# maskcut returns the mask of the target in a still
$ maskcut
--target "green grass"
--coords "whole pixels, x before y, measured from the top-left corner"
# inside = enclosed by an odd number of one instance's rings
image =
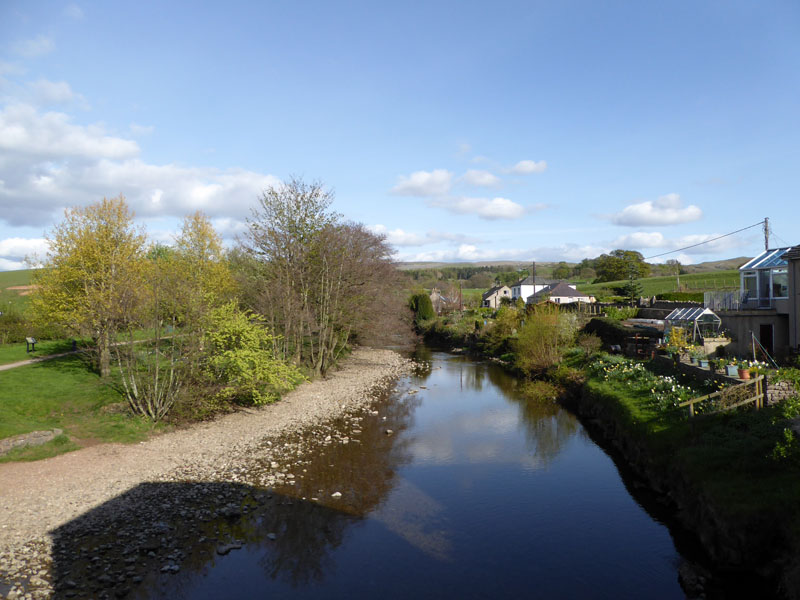
[[[31,352],[26,352],[27,346],[25,342],[0,344],[0,365],[8,364],[34,358],[71,351],[72,347],[71,340],[39,341],[35,345],[35,351]]]
[[[685,274],[680,276],[680,283],[684,291],[718,291],[725,290],[729,291],[739,289],[739,270],[726,270],[716,272]],[[675,276],[662,276],[639,279],[636,281],[641,284],[643,290],[642,295],[648,297],[664,293],[676,291],[677,284]],[[613,288],[625,286],[627,280],[579,285],[578,289],[584,293],[596,295],[603,295]]]
[[[23,461],[33,461],[40,460],[78,449],[81,447],[63,434],[58,436],[50,442],[37,446],[17,448],[0,457],[0,463]]]
[[[756,411],[750,408],[687,419],[686,410],[661,411],[654,410],[646,393],[637,393],[632,387],[616,382],[588,379],[584,385],[589,396],[620,424],[627,433],[647,448],[648,457],[655,469],[678,470],[688,483],[712,502],[715,510],[749,526],[766,522],[800,528],[800,442],[795,438],[781,457],[775,457],[775,451],[784,440],[784,429],[790,427],[790,420],[800,413],[800,401],[788,401]]]
[[[78,354],[0,372],[0,439],[32,431],[60,428],[76,446],[80,446],[97,442],[132,442],[145,439],[155,427],[145,419],[105,411],[103,407],[125,401],[119,393],[90,370]],[[51,444],[50,450],[65,451],[75,448],[72,444]],[[34,451],[30,449],[25,453],[47,452],[47,449]]]
[[[16,308],[23,311],[28,306],[29,296],[20,294],[18,290],[8,290],[9,287],[24,286],[30,285],[31,276],[33,269],[24,270],[0,272],[0,311],[4,311]]]

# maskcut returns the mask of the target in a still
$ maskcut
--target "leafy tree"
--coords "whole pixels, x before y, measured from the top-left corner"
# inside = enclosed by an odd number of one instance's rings
[[[286,356],[308,365],[318,374],[324,374],[350,341],[371,331],[389,316],[400,313],[404,299],[397,293],[400,277],[391,260],[391,250],[383,237],[373,234],[359,224],[341,222],[340,216],[329,209],[334,196],[319,183],[308,184],[297,178],[265,191],[252,215],[244,241],[244,249],[251,261],[240,262],[248,269],[247,281],[253,288],[247,294],[257,311],[265,316],[271,328],[281,335],[274,337],[275,356]],[[388,308],[393,303],[398,309]]]
[[[198,211],[184,219],[180,235],[176,238],[175,253],[184,276],[196,286],[195,292],[213,305],[231,298],[235,290],[235,283],[226,261],[221,239],[206,216]]]
[[[565,261],[560,261],[553,271],[553,278],[556,279],[562,280],[566,279],[570,276],[571,270],[569,266]]]
[[[537,305],[526,315],[524,324],[519,331],[515,346],[515,363],[523,372],[534,373],[543,371],[559,362],[563,356],[563,352],[573,343],[577,329],[576,313],[561,311],[556,306],[549,304]]]
[[[423,293],[414,294],[409,301],[409,307],[415,316],[415,320],[417,323],[434,318],[435,314],[429,294]]]
[[[35,291],[32,297],[32,309],[39,320],[58,323],[76,335],[92,337],[96,351],[96,364],[101,375],[106,378],[110,373],[110,350],[118,331],[126,326],[140,301],[144,280],[145,235],[133,225],[133,217],[123,197],[119,196],[84,207],[77,207],[65,211],[65,219],[47,235],[50,246],[43,268],[36,271],[33,277]]]
[[[604,254],[594,259],[594,266],[597,276],[596,283],[622,280],[627,278],[633,269],[639,277],[648,277],[650,270],[650,266],[644,262],[643,257],[640,252],[619,249],[613,251],[609,254]]]
[[[238,309],[233,301],[211,311],[208,316],[204,338],[207,357],[204,363],[205,375],[220,386],[216,397],[229,401],[233,400],[259,405],[274,401],[284,392],[289,390],[305,379],[297,368],[280,360],[273,352],[273,335],[269,330],[262,316]]]

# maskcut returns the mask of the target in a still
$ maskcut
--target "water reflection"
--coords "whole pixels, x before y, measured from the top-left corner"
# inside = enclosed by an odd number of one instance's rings
[[[682,597],[675,578],[675,552],[665,529],[652,521],[627,494],[611,461],[587,437],[575,418],[551,402],[524,399],[515,380],[497,367],[435,352],[422,361],[414,376],[401,380],[394,394],[381,400],[372,412],[346,416],[335,423],[317,426],[300,440],[294,435],[272,442],[289,456],[278,465],[265,447],[246,466],[241,484],[219,483],[152,484],[135,491],[136,499],[122,497],[55,532],[61,597],[94,597],[107,594],[144,598],[290,597],[477,598],[537,595],[550,598]],[[276,470],[294,474],[269,491],[259,483]],[[144,577],[142,585],[134,585],[134,576]],[[136,512],[143,505],[155,511]]]
[[[428,428],[417,428],[411,449],[415,460],[430,464],[450,464],[521,463],[527,468],[543,468],[553,461],[574,435],[584,435],[576,418],[550,399],[526,398],[521,392],[519,382],[498,366],[482,362],[476,362],[464,357],[432,353],[425,356],[427,364],[436,364],[431,368],[418,374],[414,383],[427,402],[439,404],[446,412],[448,418],[438,419]],[[510,435],[520,429],[528,452],[520,452],[516,444],[509,442]]]

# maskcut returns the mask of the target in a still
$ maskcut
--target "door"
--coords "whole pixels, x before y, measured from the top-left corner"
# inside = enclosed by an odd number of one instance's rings
[[[774,355],[773,324],[760,324],[759,329],[759,336],[758,340],[771,357]]]

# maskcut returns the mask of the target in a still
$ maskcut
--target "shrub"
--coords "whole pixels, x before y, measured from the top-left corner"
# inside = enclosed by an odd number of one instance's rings
[[[275,339],[265,324],[265,320],[262,316],[238,309],[233,301],[210,312],[204,338],[207,356],[204,365],[204,372],[211,381],[221,384],[216,396],[221,399],[260,405],[276,400],[280,394],[293,388],[305,378],[297,368],[276,358],[274,346]]]
[[[573,342],[576,329],[576,313],[561,312],[558,308],[551,305],[542,305],[534,308],[525,318],[525,323],[519,331],[515,345],[516,353],[516,366],[526,373],[540,372],[560,361],[564,351]]]
[[[578,335],[576,345],[583,351],[586,356],[590,356],[599,351],[602,346],[602,340],[596,335],[592,333],[582,333]]]
[[[414,314],[416,324],[417,323],[434,318],[435,314],[432,303],[429,296],[423,292],[412,296],[409,302],[409,307]]]

